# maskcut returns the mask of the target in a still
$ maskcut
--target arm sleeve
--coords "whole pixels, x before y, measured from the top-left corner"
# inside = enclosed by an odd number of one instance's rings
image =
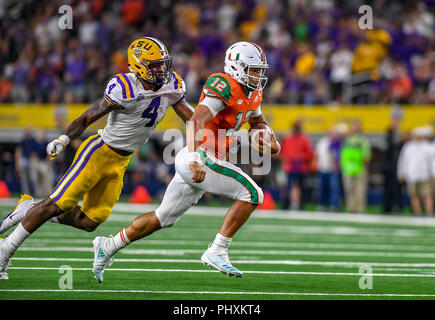
[[[206,97],[199,103],[202,105],[206,105],[213,115],[213,117],[217,117],[215,116],[226,107],[224,103],[218,98],[213,98],[208,96],[204,96]]]

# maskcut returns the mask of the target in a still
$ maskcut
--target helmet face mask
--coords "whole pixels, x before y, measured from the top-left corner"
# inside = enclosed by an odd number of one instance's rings
[[[169,82],[171,78],[172,66],[172,58],[169,56],[166,58],[154,61],[145,61],[139,62],[148,72],[151,76],[151,79],[143,79],[146,81],[158,85],[165,84]]]
[[[267,67],[258,65],[249,65],[244,68],[244,73],[241,78],[241,79],[243,83],[248,89],[253,90],[257,90],[262,91],[265,87],[267,83],[268,79],[265,75],[265,73],[267,69]]]
[[[148,37],[135,40],[129,47],[127,52],[128,58],[128,68],[144,81],[158,85],[165,84],[169,82],[171,78],[172,68],[172,59],[163,43],[154,38]]]
[[[266,70],[269,66],[266,61],[266,57],[262,49],[256,44],[248,42],[238,42],[229,47],[226,53],[224,71],[230,75],[230,76],[250,90],[256,90],[263,91],[268,79],[265,75]]]

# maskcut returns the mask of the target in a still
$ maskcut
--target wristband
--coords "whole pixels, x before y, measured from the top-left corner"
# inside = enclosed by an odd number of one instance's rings
[[[61,141],[65,144],[65,146],[69,144],[70,140],[68,136],[66,135],[62,135],[57,138],[57,139]]]

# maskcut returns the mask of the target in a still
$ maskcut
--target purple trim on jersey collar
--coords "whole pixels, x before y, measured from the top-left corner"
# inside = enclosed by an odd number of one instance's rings
[[[177,89],[178,87],[178,83],[179,81],[175,75],[173,71],[172,73],[172,76],[174,80],[174,89]]]

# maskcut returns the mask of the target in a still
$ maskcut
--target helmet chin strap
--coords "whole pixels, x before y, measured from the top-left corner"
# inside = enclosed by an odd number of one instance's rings
[[[253,87],[249,86],[249,77],[247,77],[247,81],[248,83],[241,83],[241,84],[245,91],[246,94],[246,92],[250,93],[248,92],[253,92],[259,89],[259,86],[256,87],[258,88],[251,88]]]
[[[245,84],[240,83],[243,90],[245,94],[248,98],[250,98],[253,92],[259,89],[255,89],[251,88]]]
[[[252,92],[255,90],[253,90],[244,84],[243,84],[241,85],[243,90],[247,96]]]

